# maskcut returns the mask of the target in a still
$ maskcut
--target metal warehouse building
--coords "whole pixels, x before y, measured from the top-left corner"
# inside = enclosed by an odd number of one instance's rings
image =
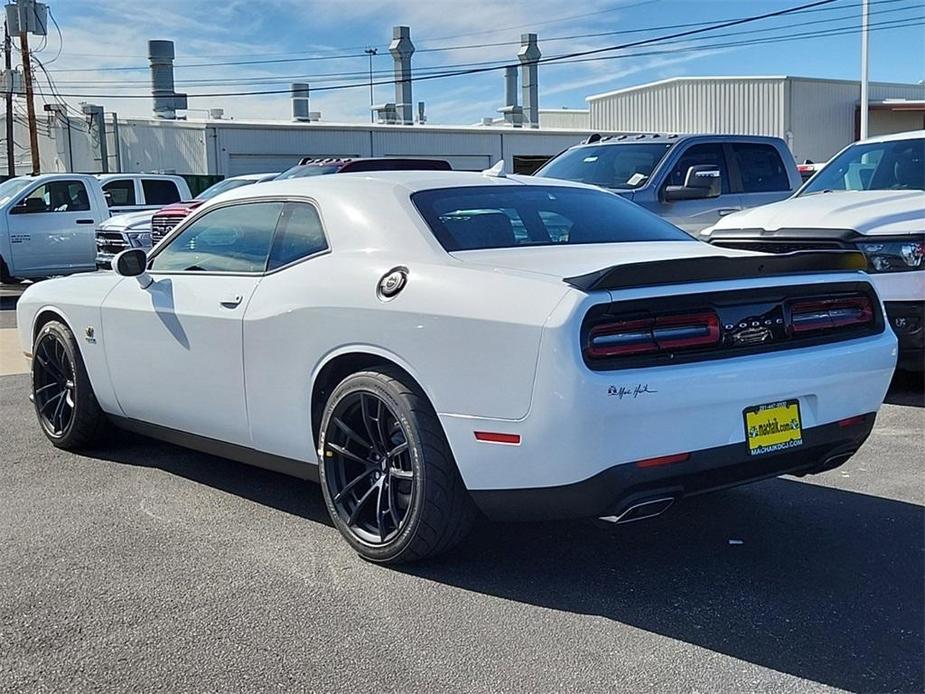
[[[588,129],[535,129],[510,127],[350,124],[315,122],[259,121],[223,119],[186,121],[151,118],[120,119],[116,122],[106,119],[106,155],[109,171],[170,171],[179,173],[226,177],[246,173],[281,171],[297,163],[301,157],[365,157],[376,156],[433,157],[447,160],[455,170],[484,170],[503,158],[508,171],[528,173],[555,154],[589,136]],[[50,118],[40,140],[43,171],[101,171],[99,138],[77,119],[58,116]]]
[[[798,160],[826,161],[841,148],[859,138],[860,82],[784,76],[765,77],[680,77],[609,92],[588,97],[591,129],[605,131],[646,131],[762,134],[783,137]],[[873,135],[925,128],[925,84],[907,84],[870,82],[869,133]]]

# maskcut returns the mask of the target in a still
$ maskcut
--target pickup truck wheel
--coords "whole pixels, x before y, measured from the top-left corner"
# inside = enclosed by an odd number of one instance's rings
[[[436,414],[420,388],[398,369],[383,368],[356,373],[346,378],[332,393],[323,414],[319,440],[321,484],[326,504],[334,524],[347,541],[364,559],[381,563],[400,563],[420,560],[447,550],[465,537],[477,513],[461,478]]]
[[[19,279],[10,276],[7,265],[4,259],[0,256],[0,284],[9,284],[18,283]]]
[[[39,422],[44,433],[54,446],[64,449],[73,450],[88,447],[99,440],[105,427],[106,419],[95,397],[81,356],[73,335],[69,328],[61,322],[52,320],[44,324],[37,335],[33,347],[32,370],[32,397]]]

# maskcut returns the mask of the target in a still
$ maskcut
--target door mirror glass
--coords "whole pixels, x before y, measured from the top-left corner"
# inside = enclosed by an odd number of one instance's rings
[[[116,273],[122,276],[129,277],[136,277],[145,272],[147,264],[147,257],[144,250],[137,248],[133,248],[121,252],[115,256],[112,262],[112,266]]]
[[[48,211],[47,205],[43,199],[38,197],[27,197],[11,209],[11,214],[23,214],[40,213]]]
[[[680,186],[667,186],[665,190],[665,197],[666,201],[715,198],[721,194],[721,172],[716,166],[709,164],[702,164],[689,167],[685,176],[684,184]]]

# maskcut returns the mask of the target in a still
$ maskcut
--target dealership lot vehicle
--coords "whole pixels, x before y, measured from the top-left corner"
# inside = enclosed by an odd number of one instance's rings
[[[57,447],[79,448],[95,441],[108,418],[125,428],[320,481],[334,525],[360,554],[376,562],[410,561],[447,549],[463,537],[477,507],[492,517],[518,519],[599,516],[621,522],[660,514],[678,498],[785,473],[807,474],[832,469],[850,458],[870,432],[894,368],[896,344],[857,253],[806,253],[778,258],[707,246],[617,195],[565,181],[446,172],[383,172],[274,182],[226,193],[201,207],[146,257],[135,248],[114,259],[115,273],[46,282],[26,290],[16,310],[23,349],[32,353],[34,402],[42,430]]]
[[[95,270],[95,227],[110,215],[109,209],[99,181],[94,176],[78,174],[44,174],[37,176],[23,176],[10,179],[0,185],[0,281],[5,283],[20,279],[32,279]]]
[[[97,175],[107,199],[112,215],[148,210],[154,210],[166,205],[192,198],[191,192],[185,179],[179,175],[139,173],[111,173]]]
[[[718,246],[784,254],[799,249],[841,249],[860,250],[868,259],[867,271],[885,304],[888,319],[899,340],[901,367],[921,371],[925,365],[925,130],[875,138],[849,145],[788,200],[729,216],[704,232],[703,238]]]
[[[157,228],[157,240],[161,238],[182,219],[207,200],[229,190],[245,185],[270,180],[278,174],[250,174],[224,179],[211,186],[191,200],[187,197],[180,198],[181,202],[175,202],[159,209],[139,211],[115,216],[103,222],[97,231],[96,237],[97,247],[97,266],[101,268],[109,268],[114,255],[128,248],[138,248],[149,249],[153,246],[152,237],[153,226]]]
[[[731,135],[671,135],[605,136],[595,135],[587,141],[558,155],[540,169],[535,175],[588,183],[610,189],[661,216],[690,233],[695,233],[736,211],[770,203],[787,197],[801,184],[801,176],[786,144],[781,138]]]

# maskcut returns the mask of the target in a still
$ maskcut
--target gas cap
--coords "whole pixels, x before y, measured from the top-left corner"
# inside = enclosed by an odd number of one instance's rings
[[[397,267],[390,270],[380,279],[377,292],[380,299],[384,300],[388,300],[400,293],[407,283],[408,269],[405,267]]]

